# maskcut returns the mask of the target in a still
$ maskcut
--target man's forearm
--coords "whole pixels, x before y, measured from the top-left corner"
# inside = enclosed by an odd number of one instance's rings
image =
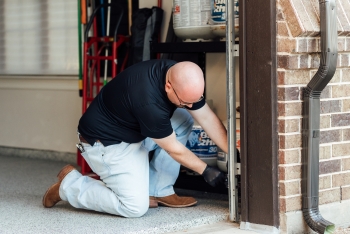
[[[206,163],[205,163],[201,160],[192,152],[176,139],[175,131],[172,134],[167,137],[159,139],[153,138],[154,141],[163,149],[175,160],[182,165],[200,174],[202,174],[206,166]]]
[[[200,159],[192,152],[184,146],[183,147],[185,148],[183,152],[183,153],[168,152],[172,158],[178,162],[182,165],[200,174],[202,174],[205,169],[207,165],[207,164]]]
[[[209,136],[216,144],[218,146],[225,152],[227,153],[228,151],[228,146],[227,131],[225,127],[220,120],[216,115],[209,107],[210,106],[205,105],[203,108],[193,113],[193,116]]]
[[[228,153],[228,146],[227,131],[220,120],[215,116],[211,122],[210,126],[202,126],[205,131],[211,139],[212,140],[216,143],[217,146],[221,148],[224,152]]]

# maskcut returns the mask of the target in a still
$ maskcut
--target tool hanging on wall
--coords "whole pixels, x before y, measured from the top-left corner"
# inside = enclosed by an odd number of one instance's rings
[[[132,19],[132,8],[133,10],[132,0],[128,0],[128,34],[131,35],[131,31]]]
[[[106,34],[104,34],[108,37],[109,36],[110,20],[110,13],[111,9],[110,8],[112,7],[108,7],[107,19],[107,23]],[[107,76],[108,62],[109,61],[105,60],[104,77],[104,83],[102,84],[106,85],[107,83]],[[106,48],[105,51],[105,56],[107,59],[108,55],[108,48]],[[115,61],[112,61],[113,64],[113,62],[117,64],[117,60],[113,60]],[[111,0],[109,0],[108,3],[109,4],[111,4]]]
[[[105,23],[104,25],[105,19],[104,13],[104,9],[102,6],[101,11],[101,30],[102,36],[107,36],[109,35],[105,33]],[[103,5],[104,4],[104,0],[100,0],[100,5]],[[109,10],[109,7],[108,8]],[[107,19],[108,21],[108,18]]]
[[[82,25],[85,25],[87,22],[87,0],[79,0],[77,1],[78,5],[78,12],[77,10],[78,16],[78,49],[79,69],[79,78],[78,82],[79,92],[79,96],[82,97],[83,95],[83,84],[82,69],[83,65],[82,53],[82,43],[83,45],[82,36],[82,32],[83,28]]]
[[[82,34],[81,32],[82,28],[81,26],[82,22],[82,14],[83,2],[85,2],[85,0],[79,1],[81,0],[78,0],[78,7],[77,5],[78,11],[78,49],[79,69],[79,78],[78,82],[79,90],[79,96],[82,97],[82,59],[82,42],[81,38]]]

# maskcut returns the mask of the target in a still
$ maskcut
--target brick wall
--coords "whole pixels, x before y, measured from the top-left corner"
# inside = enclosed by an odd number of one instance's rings
[[[302,108],[302,88],[306,86],[318,69],[320,60],[319,15],[319,0],[277,0],[277,24],[278,98],[279,164],[279,176],[280,210],[282,212],[301,210],[301,154],[302,138],[301,134]],[[319,198],[320,205],[350,199],[350,0],[337,0],[338,24],[338,59],[337,70],[332,80],[322,93],[321,100],[320,167]]]

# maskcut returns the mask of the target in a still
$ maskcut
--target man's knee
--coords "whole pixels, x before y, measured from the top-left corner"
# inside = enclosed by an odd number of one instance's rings
[[[143,216],[148,210],[149,206],[149,200],[146,204],[145,202],[141,203],[136,201],[135,202],[131,204],[127,203],[124,203],[122,204],[123,208],[123,216],[126,217],[131,218],[135,218]]]
[[[119,203],[120,201],[119,212],[121,216],[127,217],[134,218],[143,216],[147,211],[149,207],[149,195],[147,191],[147,194],[142,193],[142,194],[133,193],[132,196],[129,192],[129,195],[119,196]]]

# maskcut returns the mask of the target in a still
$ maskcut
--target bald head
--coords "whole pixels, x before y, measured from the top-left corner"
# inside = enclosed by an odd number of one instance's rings
[[[168,79],[171,83],[173,87],[176,91],[183,101],[190,102],[196,102],[201,96],[204,92],[204,88],[205,84],[202,70],[200,68],[197,64],[190,62],[180,62],[176,64],[169,69]]]

